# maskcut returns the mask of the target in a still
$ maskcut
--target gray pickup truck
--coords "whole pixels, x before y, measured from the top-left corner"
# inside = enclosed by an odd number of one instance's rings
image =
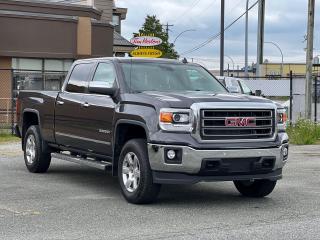
[[[133,203],[148,203],[155,200],[162,184],[192,184],[204,181],[234,181],[235,186],[241,194],[251,197],[264,197],[272,192],[277,182],[282,176],[282,170],[288,158],[288,137],[285,131],[286,125],[286,117],[285,110],[271,101],[257,97],[229,93],[223,85],[205,69],[197,64],[161,59],[102,58],[96,59],[79,60],[74,63],[66,79],[61,91],[21,91],[18,97],[16,134],[21,137],[25,163],[31,173],[42,173],[47,171],[52,158],[57,158],[112,172],[113,176],[118,177],[122,192],[127,201]]]

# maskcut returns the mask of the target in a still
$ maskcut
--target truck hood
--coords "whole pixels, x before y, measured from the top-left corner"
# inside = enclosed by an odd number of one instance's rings
[[[170,105],[167,107],[176,108],[189,108],[193,103],[206,102],[245,102],[266,103],[273,103],[273,101],[264,98],[258,97],[239,94],[235,94],[225,93],[215,94],[211,92],[202,92],[204,91],[198,92],[190,91],[175,93],[169,92],[147,91],[139,94],[140,100],[145,99],[149,104],[151,99],[151,98],[158,102],[159,101],[166,105]]]

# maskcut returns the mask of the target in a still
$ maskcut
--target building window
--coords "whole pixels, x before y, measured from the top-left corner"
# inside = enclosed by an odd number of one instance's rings
[[[120,24],[120,16],[118,15],[113,15],[112,20],[113,25],[115,26],[119,26]]]
[[[44,62],[44,70],[47,71],[68,71],[70,68],[73,62],[72,60],[59,60],[45,59]]]
[[[15,87],[16,89],[25,90],[53,90],[55,91],[60,90],[66,75],[74,60],[66,59],[43,59],[21,58],[13,58],[12,61],[13,74]]]
[[[42,69],[42,59],[37,59],[19,58],[13,58],[12,64],[13,69],[26,70],[37,71],[35,70],[41,71]]]

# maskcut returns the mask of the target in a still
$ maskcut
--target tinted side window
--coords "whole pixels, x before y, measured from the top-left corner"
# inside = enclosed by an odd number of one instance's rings
[[[105,63],[99,63],[99,64],[96,70],[93,80],[94,81],[103,83],[110,88],[114,87],[116,76],[114,69],[115,68],[111,65],[113,64]]]
[[[66,89],[66,91],[70,92],[83,93],[86,91],[87,84],[89,79],[88,80],[91,71],[94,65],[93,63],[81,63],[83,64],[79,64],[74,67],[69,79]]]

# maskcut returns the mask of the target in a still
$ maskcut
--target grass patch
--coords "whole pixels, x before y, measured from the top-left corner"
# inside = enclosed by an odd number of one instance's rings
[[[309,120],[305,120],[301,119],[294,125],[288,128],[287,131],[288,134],[290,139],[290,143],[296,144],[299,145],[306,145],[319,144],[320,142],[320,125],[313,122]]]
[[[12,142],[16,142],[20,140],[20,139],[8,133],[2,132],[0,132],[0,144],[3,143]]]

